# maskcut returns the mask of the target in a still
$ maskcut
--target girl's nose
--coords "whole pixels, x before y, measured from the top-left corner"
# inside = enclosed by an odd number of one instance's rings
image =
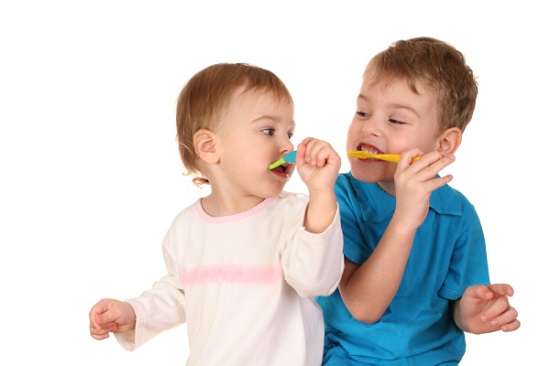
[[[286,140],[281,146],[280,150],[282,153],[286,153],[290,152],[294,150],[294,146],[290,140]]]

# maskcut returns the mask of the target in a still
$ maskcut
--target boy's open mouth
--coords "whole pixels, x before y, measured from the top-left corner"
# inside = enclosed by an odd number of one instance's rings
[[[360,144],[357,146],[357,150],[359,150],[367,152],[373,154],[379,154],[384,153],[373,146],[372,145],[368,145]]]

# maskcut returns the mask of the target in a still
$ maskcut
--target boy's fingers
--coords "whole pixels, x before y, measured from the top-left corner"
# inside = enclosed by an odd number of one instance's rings
[[[490,290],[488,286],[480,285],[476,285],[478,286],[472,286],[468,287],[466,291],[468,296],[472,299],[475,299],[479,301],[483,301],[491,299],[494,295],[494,293]]]
[[[493,300],[488,308],[485,312],[489,319],[498,317],[499,316],[506,313],[510,307],[507,297],[500,296],[498,297],[497,297]]]
[[[514,331],[520,328],[521,324],[521,323],[519,320],[515,319],[515,320],[509,323],[505,324],[501,326],[501,330],[505,332],[509,332]]]
[[[507,305],[505,310],[500,311],[499,313],[497,309],[493,309],[496,313],[493,318],[489,318],[489,320],[493,326],[497,326],[501,328],[505,326],[510,329],[517,329],[519,326],[519,322],[517,319],[518,313],[516,309]]]
[[[489,285],[489,290],[493,292],[498,295],[505,296],[513,296],[514,292],[513,287],[507,284],[491,284],[493,285]]]

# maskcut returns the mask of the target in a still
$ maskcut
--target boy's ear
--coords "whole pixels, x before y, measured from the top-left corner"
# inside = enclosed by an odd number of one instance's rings
[[[447,153],[454,154],[456,150],[457,150],[461,143],[462,137],[462,132],[458,127],[453,127],[446,130],[440,135],[439,139],[438,148],[437,150],[443,153]]]
[[[219,156],[217,147],[216,142],[216,135],[214,132],[207,129],[200,129],[194,134],[193,139],[195,151],[198,156],[200,160],[210,164],[215,164],[219,162]]]

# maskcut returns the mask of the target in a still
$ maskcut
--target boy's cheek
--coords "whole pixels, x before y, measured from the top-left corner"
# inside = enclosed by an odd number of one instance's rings
[[[351,124],[348,130],[347,138],[347,142],[346,145],[348,150],[355,150],[357,146],[357,142],[361,135],[361,129]]]

